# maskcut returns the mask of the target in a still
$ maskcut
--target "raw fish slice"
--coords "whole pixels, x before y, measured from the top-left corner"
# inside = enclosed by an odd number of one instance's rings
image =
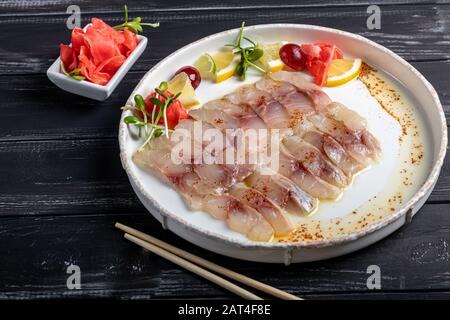
[[[328,112],[327,110],[327,115],[338,121],[343,122],[348,129],[352,131],[362,131],[366,130],[367,126],[367,121],[356,112],[348,108],[344,105],[338,102],[333,102],[327,105]]]
[[[191,132],[194,132],[194,126],[196,121],[192,119],[183,119],[183,120],[179,122],[175,128],[175,130],[180,129],[185,129]],[[203,132],[208,129],[214,128],[212,125],[206,122],[202,122],[204,123],[201,123],[201,128]],[[198,122],[197,125],[199,125]]]
[[[274,235],[274,231],[272,227],[258,211],[244,204],[236,198],[230,195],[225,194],[220,196],[212,195],[207,195],[203,200],[203,209],[218,219],[225,221],[230,228],[238,232],[247,236],[250,240],[259,241],[270,241]]]
[[[152,140],[149,150],[146,154],[148,158],[146,160],[149,164],[158,168],[168,177],[193,171],[199,176],[201,183],[198,183],[194,186],[200,194],[214,193],[221,194],[234,183],[244,180],[247,176],[251,174],[253,167],[246,165],[242,166],[223,164],[201,164],[190,163],[175,164],[172,158],[172,149],[175,142],[162,137]]]
[[[280,129],[289,128],[290,117],[286,109],[268,93],[250,86],[241,88],[237,91],[227,95],[224,98],[235,104],[245,106],[250,106],[253,110],[265,123],[270,128],[276,128]]]
[[[172,171],[173,167],[167,164],[167,156],[170,152],[170,144],[159,139],[170,141],[165,138],[156,138],[157,143],[152,143],[154,148],[147,148],[134,154],[133,160],[136,164],[144,169],[153,171],[176,188],[185,200],[189,207],[195,210],[204,210],[210,213],[215,217],[225,221],[229,227],[238,232],[245,234],[249,239],[257,241],[270,241],[274,233],[273,229],[267,221],[262,217],[260,213],[231,196],[214,194],[214,192],[196,173],[191,171],[192,166],[186,165],[181,165]],[[179,169],[184,167],[184,171]]]
[[[207,122],[196,122],[195,120],[191,119],[185,119],[181,121],[180,121],[175,128],[175,130],[180,129],[184,129],[190,132],[192,137],[194,137],[195,130],[196,129],[200,129],[202,134],[207,130],[210,129],[214,129],[215,127],[209,123]],[[199,142],[202,140],[202,136],[195,136]],[[199,127],[194,127],[197,125]]]
[[[226,149],[234,147],[233,142],[224,135],[223,135],[210,123],[203,121],[197,121],[190,119],[186,119],[179,122],[179,124],[175,127],[175,131],[186,130],[182,132],[189,133],[191,140],[191,154],[193,162],[197,164],[204,163],[211,163],[215,162],[222,163],[221,157]],[[212,130],[210,132],[218,135],[218,141],[213,136],[209,141],[205,135],[208,130]],[[206,162],[205,156],[209,158]]]
[[[298,186],[309,194],[320,199],[328,199],[332,200],[336,199],[341,195],[342,191],[338,188],[324,181],[316,176],[299,161],[294,157],[282,145],[280,146],[279,167],[279,173],[296,183]]]
[[[189,161],[191,164],[198,163],[203,163],[203,151],[207,143],[203,141],[203,135],[204,129],[209,129],[210,125],[207,123],[198,122],[198,126],[196,126],[194,120],[190,119],[186,119],[179,122],[172,133],[171,137],[174,139],[178,139],[178,143],[189,143],[190,140],[190,151],[188,154],[182,155],[185,162]]]
[[[173,161],[172,162],[171,153],[173,142],[165,137],[162,136],[156,139],[153,139],[145,149],[138,151],[133,155],[133,161],[142,167],[162,171],[166,175],[179,175],[190,172],[192,171],[191,165],[182,163],[179,164]]]
[[[295,136],[288,137],[283,140],[284,145],[293,156],[297,159],[311,172],[323,180],[340,188],[346,187],[349,183],[348,179],[344,172],[328,161],[319,149],[306,142],[299,137],[294,135]]]
[[[318,149],[329,158],[328,159],[350,177],[365,167],[353,159],[337,141],[329,135],[318,130],[311,121],[306,118],[302,118],[302,119],[297,126],[294,133],[305,141]]]
[[[317,148],[327,155],[328,159],[338,167],[346,174],[350,177],[364,168],[364,166],[354,160],[336,140],[330,136],[317,131],[307,131],[302,137],[304,140]]]
[[[245,164],[241,165],[237,164],[198,164],[193,166],[193,170],[199,177],[205,186],[206,184],[210,189],[214,190],[214,193],[221,194],[227,190],[231,186],[246,179],[255,169],[255,165],[249,165]]]
[[[270,75],[271,78],[280,81],[285,81],[290,83],[296,87],[299,90],[306,93],[313,101],[317,112],[325,114],[335,120],[340,121],[351,131],[361,131],[366,130],[367,125],[367,121],[356,112],[350,109],[344,105],[338,102],[332,102],[331,100],[321,88],[309,82],[300,73],[292,72],[280,71]]]
[[[227,163],[227,153],[235,154],[235,149],[232,144],[233,142],[219,132],[219,138],[223,138],[223,142],[210,148],[208,142],[200,138],[195,136],[194,130],[195,120],[183,120],[176,128],[176,130],[185,129],[191,133],[191,145],[201,145],[202,157],[202,161],[193,162],[193,169],[199,176],[205,185],[207,185],[217,193],[222,193],[233,184],[244,180],[254,169],[254,165],[248,164],[240,164],[235,161],[231,163]],[[209,129],[218,130],[208,123],[201,121],[202,132]],[[196,160],[200,156],[194,156]],[[238,159],[234,156],[234,160]]]
[[[269,223],[273,227],[275,234],[279,236],[288,234],[289,232],[293,230],[293,225],[284,214],[281,208],[279,207],[262,193],[254,189],[246,187],[244,184],[236,184],[230,188],[229,193],[241,201],[245,204],[253,208],[259,212]]]
[[[197,121],[203,121],[209,123],[218,128],[222,130],[225,129],[236,129],[240,128],[239,120],[227,114],[223,110],[211,109],[200,108],[189,111],[189,115]]]
[[[327,108],[328,104],[332,102],[328,95],[322,91],[321,87],[307,80],[302,74],[298,72],[279,71],[268,75],[272,80],[283,82],[281,81],[287,82],[293,85],[300,91],[308,95],[313,102],[316,111],[320,113],[327,113]]]
[[[315,113],[315,108],[313,102],[307,95],[302,92],[298,91],[295,86],[287,82],[277,82],[267,77],[266,77],[256,83],[256,88],[270,93],[273,97],[275,99],[283,105],[291,116],[291,123],[297,117],[303,115],[307,115]]]
[[[225,98],[210,101],[206,103],[203,107],[204,109],[213,110],[219,110],[224,112],[234,117],[240,117],[250,115],[255,115],[254,111],[253,110],[250,106],[246,105],[242,105],[236,104],[228,100],[224,97]]]
[[[170,151],[153,149],[146,148],[146,149],[136,152],[133,156],[133,160],[135,164],[145,170],[152,171],[160,178],[167,183],[174,186],[185,200],[189,207],[196,210],[200,210],[202,203],[202,197],[199,191],[205,193],[209,192],[210,188],[201,182],[196,174],[192,172],[191,166],[187,165],[171,166],[166,163],[173,163],[170,161],[165,161]]]
[[[280,167],[285,171],[280,173],[292,179],[296,183],[304,190],[314,196],[325,199],[336,199],[340,194],[339,189],[314,176],[315,175],[291,155],[287,156],[287,152],[285,152],[284,157],[280,155]],[[239,91],[245,95],[252,95],[256,89],[247,87]],[[243,99],[241,94],[231,97],[227,96],[232,103],[237,104],[236,99]],[[287,170],[294,165],[295,170]],[[244,90],[248,90],[248,92],[242,91]]]
[[[250,155],[254,156],[263,152],[267,154],[270,149],[268,144],[271,144],[270,136],[272,132],[265,124],[259,116],[250,108],[235,105],[224,99],[211,101],[204,105],[202,109],[193,110],[190,114],[195,118],[210,122],[210,124],[223,131],[231,142],[235,149],[234,155],[234,159],[237,159],[238,149],[241,155],[245,155],[246,163],[254,163],[249,161]],[[217,116],[208,115],[209,112],[216,115],[219,110],[226,110],[226,117],[221,118],[232,117],[234,120],[229,121],[225,120],[216,122]],[[251,130],[257,140],[256,144],[249,144],[248,138],[242,145],[243,139],[250,132],[246,130]],[[292,132],[284,129],[279,135],[277,142],[284,136],[292,134]],[[259,129],[267,130],[269,137],[265,140],[260,134]],[[244,147],[243,152],[240,147]],[[261,156],[256,160],[261,160]],[[242,160],[238,164],[243,164]],[[238,126],[235,125],[238,121]]]
[[[272,134],[270,128],[261,118],[250,106],[245,104],[237,105],[225,99],[221,99],[212,101],[204,105],[204,108],[209,110],[214,108],[214,110],[218,109],[223,111],[229,115],[235,118],[239,121],[239,126],[242,130],[253,129],[257,130],[260,129],[266,129],[269,133],[269,135]],[[282,130],[279,130],[280,138],[287,136],[292,135],[292,130],[288,128],[279,128]],[[231,99],[237,99],[236,97]]]
[[[233,169],[226,166],[218,164],[198,164],[193,166],[194,171],[204,183],[204,184],[208,185],[211,190],[214,190],[214,193],[221,194],[225,192],[228,188],[236,182],[237,170],[231,170]]]
[[[287,178],[279,174],[263,175],[256,171],[246,179],[246,184],[251,187],[259,191],[270,199],[285,211],[295,214],[309,214],[315,210],[318,205],[318,201],[300,188],[293,182]]]
[[[234,119],[239,124],[238,127],[242,129],[266,129],[267,127],[264,122],[253,110],[253,109],[246,105],[236,105],[225,99],[221,99],[217,100],[214,100],[207,103],[203,106],[203,109],[210,110],[217,110],[223,112]],[[232,127],[228,126],[228,129],[236,127]],[[224,123],[228,124],[227,122]]]
[[[370,164],[371,160],[376,160],[380,157],[381,150],[377,140],[369,132],[365,130],[361,132],[350,131],[340,122],[322,115],[317,114],[309,117],[309,120],[320,130],[330,135],[343,146],[349,155],[362,164],[366,166]]]

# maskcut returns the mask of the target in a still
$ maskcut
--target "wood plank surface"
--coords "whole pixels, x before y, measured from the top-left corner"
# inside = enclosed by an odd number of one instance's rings
[[[149,46],[132,70],[147,71],[150,67],[173,51],[195,40],[220,31],[238,27],[244,19],[248,25],[267,23],[295,23],[312,24],[341,29],[359,34],[384,45],[408,60],[417,61],[450,59],[450,35],[446,26],[450,25],[450,5],[402,5],[383,8],[382,14],[381,30],[368,30],[366,26],[367,14],[365,6],[347,6],[336,8],[331,7],[280,8],[276,10],[269,8],[239,10],[235,9],[225,10],[176,10],[170,13],[148,10],[134,12],[146,21],[161,21],[160,29],[147,28],[144,34],[149,37]],[[55,15],[16,16],[7,14],[0,16],[0,27],[10,31],[0,33],[0,42],[3,46],[0,50],[0,74],[27,74],[44,72],[58,55],[58,44],[70,42],[70,32],[65,26],[68,15],[62,12]],[[82,25],[86,25],[92,16],[97,16],[114,25],[121,23],[122,13],[82,14]],[[33,29],[39,32],[28,32]]]
[[[450,283],[448,268],[450,261],[449,240],[450,225],[448,205],[426,205],[413,222],[382,241],[358,252],[342,257],[320,262],[292,265],[287,267],[280,265],[265,265],[223,257],[201,249],[179,238],[168,231],[163,231],[160,225],[148,214],[124,214],[91,216],[31,217],[1,219],[0,232],[2,243],[9,243],[0,247],[0,256],[9,258],[0,260],[0,298],[48,298],[90,296],[144,299],[153,298],[182,298],[233,297],[223,290],[124,240],[121,233],[113,227],[115,221],[120,221],[229,268],[298,295],[310,294],[317,299],[323,295],[330,298],[343,294],[374,294],[379,298],[396,294],[401,298],[403,291],[417,293],[430,289],[434,290],[430,294],[448,290]],[[71,264],[80,266],[82,290],[68,290],[66,286],[66,267]],[[368,290],[366,284],[368,276],[366,272],[369,265],[378,265],[381,270],[381,292]]]
[[[217,9],[224,10],[236,9],[243,10],[251,8],[269,8],[273,9],[288,8],[296,8],[313,7],[319,9],[325,7],[364,6],[366,7],[372,4],[381,6],[394,5],[404,5],[445,4],[447,0],[389,0],[367,1],[345,0],[328,0],[324,1],[308,0],[286,0],[276,2],[272,0],[268,0],[248,1],[244,2],[239,0],[192,0],[188,1],[170,0],[152,0],[148,1],[136,0],[127,0],[128,7],[132,10],[139,10],[164,11],[181,10],[185,11],[200,10],[208,11]],[[7,15],[28,15],[43,14],[48,15],[55,14],[59,14],[66,11],[69,5],[77,5],[81,8],[83,12],[93,12],[97,13],[116,12],[121,11],[124,2],[120,0],[102,0],[100,7],[97,1],[89,0],[74,0],[69,3],[65,0],[39,1],[4,0],[0,2],[0,14]]]

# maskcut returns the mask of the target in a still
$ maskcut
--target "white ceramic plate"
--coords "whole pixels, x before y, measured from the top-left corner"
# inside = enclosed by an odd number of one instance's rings
[[[335,44],[344,51],[345,56],[360,57],[371,66],[381,71],[398,89],[417,120],[424,146],[423,164],[418,172],[413,172],[409,185],[402,196],[402,202],[368,223],[354,228],[347,228],[331,236],[321,238],[303,239],[299,241],[262,243],[250,241],[243,236],[229,229],[222,221],[216,220],[204,212],[194,212],[188,209],[176,191],[151,174],[140,169],[131,161],[131,157],[142,141],[136,140],[122,120],[129,112],[122,113],[119,132],[120,153],[123,166],[138,197],[150,212],[163,226],[189,241],[209,250],[232,257],[259,262],[284,263],[314,261],[342,255],[367,246],[387,236],[411,219],[426,200],[434,187],[442,165],[447,145],[447,129],[444,114],[436,92],[426,79],[408,63],[389,50],[363,37],[338,30],[308,25],[284,24],[272,24],[246,27],[245,34],[254,40],[267,42],[284,41],[300,43],[326,42]],[[399,139],[401,128],[396,121],[386,113],[377,101],[368,92],[365,86],[358,80],[337,88],[324,89],[332,98],[361,113],[369,121],[369,130],[380,140],[383,151],[383,160],[357,176],[351,187],[346,190],[341,200],[331,203],[322,203],[318,212],[312,218],[325,226],[340,219],[344,221],[352,211],[365,207],[374,199],[396,190],[391,190],[396,184],[392,180],[399,168],[399,163],[403,161],[401,154],[409,151],[400,146]],[[239,30],[235,29],[209,36],[184,47],[170,55],[155,66],[144,76],[131,95],[127,103],[132,105],[134,94],[148,95],[161,81],[167,81],[179,67],[192,65],[201,54],[218,50],[224,44],[233,42]],[[197,90],[197,98],[203,103],[232,91],[244,83],[236,79],[230,79],[218,85],[204,81]],[[249,75],[247,82],[254,82],[261,77],[255,72]]]

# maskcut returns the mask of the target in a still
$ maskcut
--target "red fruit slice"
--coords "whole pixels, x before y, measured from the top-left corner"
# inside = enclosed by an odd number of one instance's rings
[[[186,111],[178,99],[175,99],[169,107],[167,108],[166,113],[168,128],[173,130],[180,121],[189,117]],[[159,107],[150,102],[150,98],[154,98],[157,94],[154,92],[145,99],[146,107],[147,112],[151,114],[154,108],[156,108],[155,112],[158,113],[159,111]],[[165,102],[164,97],[158,96],[158,100],[164,103]],[[167,89],[163,93],[167,96],[171,94]],[[164,124],[163,118],[161,118],[157,124]]]
[[[327,48],[335,47],[335,53],[333,59],[343,59],[343,53],[337,46],[330,44],[324,43],[320,43],[315,45],[319,46],[322,50],[323,50]]]
[[[325,43],[319,43],[317,44],[303,44],[301,47],[302,53],[306,58],[306,67],[309,72],[314,78],[315,83],[321,86],[325,85],[327,81],[328,70],[331,64],[332,60],[337,59],[342,59],[343,55],[342,51],[334,45]]]
[[[321,55],[322,63],[314,75],[314,79],[315,83],[321,86],[323,86],[326,84],[328,76],[328,70],[331,64],[331,63],[335,56],[336,52],[336,46],[333,46],[322,49]]]
[[[321,47],[317,45],[313,44],[302,44],[301,46],[301,50],[303,54],[307,56],[309,59],[320,58]]]
[[[283,63],[290,68],[296,71],[300,71],[305,68],[306,60],[306,55],[303,54],[299,45],[291,43],[289,43],[282,46],[279,51],[279,56]]]
[[[195,89],[200,85],[201,81],[201,76],[199,72],[195,67],[191,66],[186,66],[179,69],[175,72],[174,77],[178,74],[183,72],[187,74],[191,83],[192,87]]]

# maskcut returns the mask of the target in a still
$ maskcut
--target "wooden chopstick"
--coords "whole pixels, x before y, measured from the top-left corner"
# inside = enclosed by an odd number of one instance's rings
[[[304,300],[301,298],[258,281],[218,265],[200,257],[178,248],[165,242],[151,236],[128,226],[116,222],[115,227],[145,242],[161,248],[175,255],[191,262],[241,283],[281,299],[288,300]]]
[[[243,298],[251,300],[263,300],[262,298],[220,277],[215,274],[192,263],[164,249],[138,238],[130,234],[125,233],[124,237],[134,243],[166,259],[218,285],[234,293]]]

